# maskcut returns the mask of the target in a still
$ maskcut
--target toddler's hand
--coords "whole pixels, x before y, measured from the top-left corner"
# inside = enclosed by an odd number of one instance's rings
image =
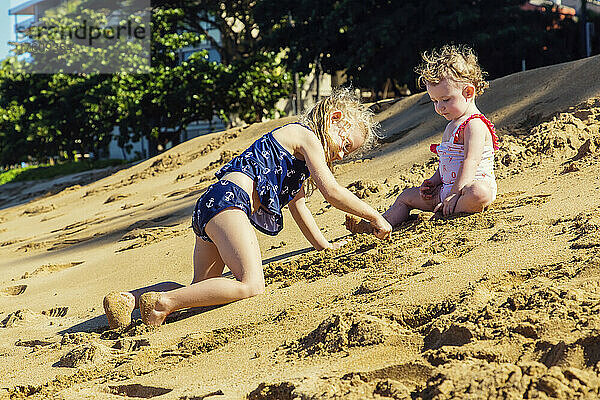
[[[442,204],[443,214],[444,216],[448,216],[454,213],[458,200],[460,196],[459,194],[452,193],[445,198]]]
[[[427,200],[431,199],[433,197],[433,193],[436,186],[432,181],[431,179],[425,179],[419,188],[420,195],[422,199]]]

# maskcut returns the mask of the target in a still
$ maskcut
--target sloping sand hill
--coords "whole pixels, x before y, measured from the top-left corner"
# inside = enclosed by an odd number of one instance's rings
[[[190,140],[156,157],[126,169],[98,171],[47,182],[0,185],[0,398],[112,399],[135,398],[178,399],[453,399],[535,398],[592,399],[600,398],[600,163],[600,56],[526,72],[495,80],[477,104],[497,125],[502,145],[497,154],[499,197],[484,213],[433,220],[431,213],[414,213],[414,219],[396,228],[387,243],[368,235],[349,236],[342,225],[345,217],[315,193],[308,204],[328,239],[349,237],[350,243],[338,251],[313,252],[286,210],[284,231],[275,238],[259,234],[268,288],[265,295],[219,307],[185,310],[169,317],[166,324],[153,330],[136,321],[122,331],[109,331],[102,309],[102,297],[112,290],[128,290],[167,280],[188,283],[193,275],[191,261],[194,236],[189,223],[195,200],[214,179],[215,170],[265,132],[293,118],[222,132]],[[439,140],[445,121],[435,114],[426,94],[415,94],[378,113],[383,129],[383,140],[362,159],[339,164],[335,172],[340,182],[383,211],[405,187],[418,184],[437,167],[428,145]]]

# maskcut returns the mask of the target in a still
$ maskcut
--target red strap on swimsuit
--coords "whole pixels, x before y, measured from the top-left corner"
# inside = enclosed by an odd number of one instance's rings
[[[454,136],[453,142],[456,143],[458,140],[460,134],[463,133],[466,126],[472,119],[477,118],[481,119],[486,125],[490,132],[492,137],[494,151],[499,149],[498,139],[495,128],[494,124],[489,120],[482,114],[473,114],[464,121],[458,128]],[[430,149],[433,153],[437,154],[437,148],[438,144],[431,144]]]
[[[459,136],[464,130],[466,126],[472,119],[477,118],[481,119],[485,124],[489,130],[491,134],[493,143],[494,150],[498,150],[499,147],[498,142],[498,138],[496,134],[495,128],[493,123],[486,118],[483,114],[473,114],[462,123],[457,130],[454,137],[454,143],[458,140]]]

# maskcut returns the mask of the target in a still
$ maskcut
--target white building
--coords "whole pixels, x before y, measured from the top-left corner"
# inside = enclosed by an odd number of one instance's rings
[[[30,0],[9,9],[8,14],[15,17],[15,30],[17,41],[21,41],[20,33],[30,27],[42,17],[43,17],[47,10],[57,7],[63,0]]]

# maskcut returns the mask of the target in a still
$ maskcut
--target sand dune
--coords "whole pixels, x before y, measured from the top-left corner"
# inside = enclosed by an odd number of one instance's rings
[[[497,124],[501,144],[497,153],[498,199],[484,213],[433,220],[431,213],[414,213],[414,218],[395,229],[388,243],[367,235],[356,235],[340,250],[314,253],[286,211],[284,232],[275,237],[259,234],[268,286],[265,295],[220,307],[184,310],[168,317],[166,324],[154,330],[141,324],[136,310],[131,326],[111,331],[101,305],[104,295],[115,290],[128,290],[167,280],[187,284],[192,278],[191,258],[194,236],[189,223],[195,200],[214,180],[214,172],[263,133],[292,119],[288,118],[196,138],[129,168],[90,172],[46,182],[0,185],[0,381],[0,398],[114,399],[127,398],[188,399],[376,399],[526,398],[593,399],[600,398],[600,256],[596,255],[600,242],[600,57],[528,71],[495,80],[479,101],[480,108]],[[338,181],[383,211],[405,187],[418,184],[437,167],[428,143],[438,141],[445,122],[435,114],[426,94],[417,94],[399,101],[377,114],[383,128],[381,143],[362,158],[337,165]],[[328,239],[346,237],[343,214],[327,204],[317,192],[309,200],[309,206]]]

